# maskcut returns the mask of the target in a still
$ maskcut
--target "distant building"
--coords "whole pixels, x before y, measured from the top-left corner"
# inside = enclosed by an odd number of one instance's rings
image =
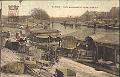
[[[112,18],[118,18],[119,16],[119,7],[112,7],[110,11],[110,14]]]
[[[119,14],[119,8],[117,7],[112,7],[109,12],[103,12],[91,11],[87,11],[82,15],[80,16],[80,20],[83,21],[90,21],[96,19],[104,20],[105,19],[116,19],[117,18],[118,20]]]

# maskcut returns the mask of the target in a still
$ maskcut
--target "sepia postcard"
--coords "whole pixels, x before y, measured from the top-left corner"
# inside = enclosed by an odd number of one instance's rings
[[[120,28],[119,21],[119,0],[0,0],[0,53],[1,67],[0,76],[3,77],[119,77],[119,51],[120,50],[119,45],[119,26]]]

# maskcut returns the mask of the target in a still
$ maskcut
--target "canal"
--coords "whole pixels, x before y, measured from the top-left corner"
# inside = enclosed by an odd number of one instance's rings
[[[61,35],[65,35],[71,33],[78,31],[82,32],[82,33],[86,32],[92,34],[94,33],[94,29],[93,28],[89,28],[85,26],[80,26],[76,28],[71,28],[73,27],[67,26],[66,28],[62,25],[59,23],[53,23],[53,27],[51,24],[50,26],[51,28],[56,29],[60,31],[61,31]],[[109,30],[111,29],[107,30],[107,32],[106,31],[105,29],[100,28],[96,28],[96,33],[113,33],[119,33],[119,30]]]

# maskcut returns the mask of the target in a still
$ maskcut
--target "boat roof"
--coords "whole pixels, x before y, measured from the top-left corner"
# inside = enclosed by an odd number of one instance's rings
[[[90,32],[85,31],[87,32],[83,31],[78,31],[65,35],[60,36],[62,37],[69,36],[73,36],[74,37],[78,40],[83,41],[86,39],[84,38],[88,36],[92,37],[92,38],[95,42],[108,44],[119,45],[119,33],[115,32],[111,33],[110,31],[110,33],[106,32],[103,32],[94,34]]]
[[[30,32],[34,33],[43,34],[56,33],[60,33],[60,31],[56,29],[43,29],[35,28],[30,30],[32,31]]]
[[[91,32],[86,32],[88,31],[84,32],[86,30],[83,31],[82,29],[81,31],[79,30],[65,35],[61,35],[62,38],[68,36],[72,36],[79,40],[82,40],[82,42],[85,38],[86,37],[92,34]]]
[[[109,44],[119,45],[119,33],[103,33],[105,34],[100,34],[92,35],[90,36],[94,39],[93,40],[100,43]]]
[[[48,35],[39,35],[35,37],[42,38],[48,38],[50,36]],[[56,35],[49,35],[53,38],[56,38],[58,36]]]

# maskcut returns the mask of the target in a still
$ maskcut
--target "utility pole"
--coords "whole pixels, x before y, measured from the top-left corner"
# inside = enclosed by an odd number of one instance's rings
[[[1,61],[1,57],[2,45],[2,0],[0,0],[1,1],[1,5],[0,14],[0,24],[1,22],[0,31],[0,35],[1,33],[0,38],[0,59]],[[1,62],[0,61],[0,63],[1,63]]]
[[[97,19],[95,15],[93,22],[94,22],[94,28],[93,26],[94,30],[94,35],[96,32],[96,25]]]

